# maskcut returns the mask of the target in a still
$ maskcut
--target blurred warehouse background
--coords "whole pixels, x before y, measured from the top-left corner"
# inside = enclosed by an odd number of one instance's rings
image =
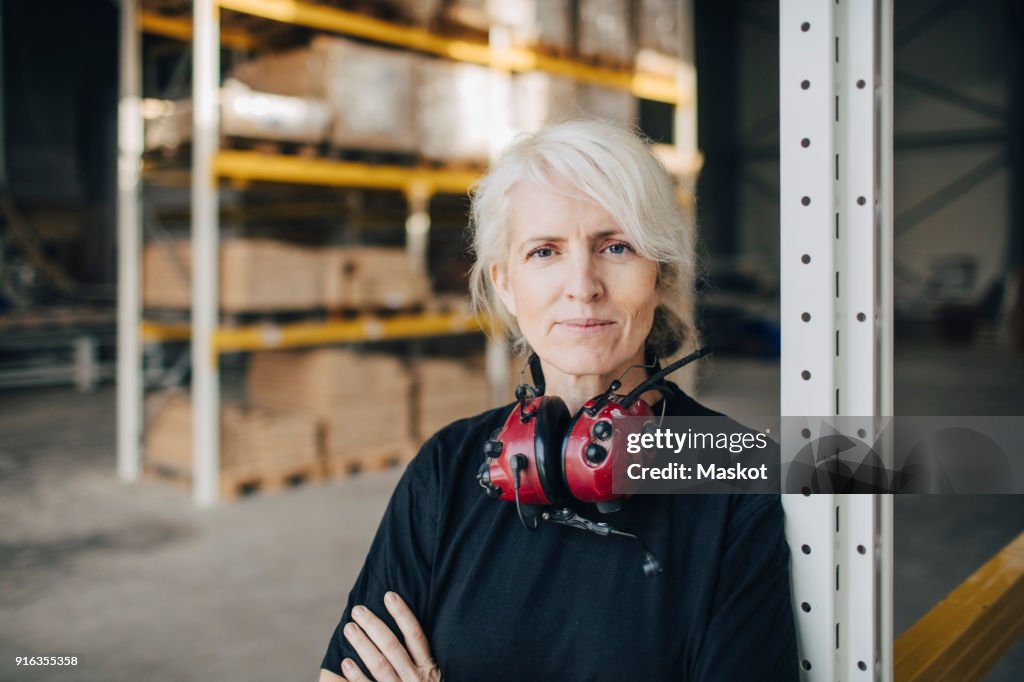
[[[205,293],[218,310],[220,507],[201,511],[192,505],[191,206],[193,63],[190,0],[140,0],[140,60],[144,131],[140,201],[142,482],[119,484],[115,457],[118,245],[117,214],[120,1],[114,0],[2,1],[0,224],[0,655],[79,653],[84,679],[311,679],[402,465],[439,426],[510,398],[522,361],[512,357],[503,376],[487,372],[486,341],[467,307],[466,189],[510,136],[555,119],[587,114],[636,126],[650,138],[678,182],[679,199],[697,220],[701,242],[700,325],[717,354],[701,371],[697,398],[731,415],[779,413],[779,3],[759,0],[279,0],[222,2],[217,185],[219,291]],[[1024,239],[1021,176],[1022,13],[1014,0],[895,0],[896,412],[923,415],[1021,415],[1024,411]],[[895,630],[900,633],[1024,528],[1024,502],[1016,497],[907,498],[896,499]],[[535,65],[483,66],[472,51],[488,44],[512,46]],[[1021,679],[1024,649],[1018,642],[989,679]],[[279,21],[254,7],[299,7],[316,21]]]

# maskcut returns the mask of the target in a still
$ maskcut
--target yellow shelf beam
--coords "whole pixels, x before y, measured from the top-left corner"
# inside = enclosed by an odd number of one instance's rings
[[[188,341],[191,337],[191,326],[187,323],[164,323],[145,320],[141,322],[140,331],[143,342],[152,343],[175,341]]]
[[[555,58],[517,47],[501,51],[493,50],[486,44],[442,37],[421,28],[402,26],[349,11],[293,0],[216,0],[221,8],[285,23],[305,26],[314,29],[353,36],[442,56],[455,60],[516,71],[540,70],[581,81],[630,91],[638,97],[675,104],[692,104],[689,94],[681,92],[679,86],[672,78],[656,74],[645,74],[597,67],[566,59]]]
[[[241,183],[260,181],[280,183],[395,190],[427,196],[439,193],[465,194],[482,171],[379,165],[323,159],[315,159],[243,150],[222,150],[214,157],[214,173],[216,177]],[[187,187],[191,184],[191,170],[180,168],[165,168],[144,162],[143,176],[146,181],[162,186]]]
[[[432,313],[428,314],[402,315],[386,318],[367,316],[336,322],[252,325],[218,329],[214,335],[215,350],[219,353],[314,346],[335,343],[444,336],[477,332],[483,328],[482,320],[478,317],[454,313]],[[190,338],[189,324],[168,324],[146,321],[141,328],[143,339],[148,342],[183,340]]]
[[[191,43],[193,35],[192,18],[186,15],[176,16],[163,15],[153,11],[141,10],[139,14],[139,22],[140,28],[143,32]],[[224,46],[243,51],[250,51],[258,43],[252,36],[243,32],[224,28],[221,33],[221,42]]]
[[[464,194],[480,175],[476,171],[380,165],[323,159],[310,159],[287,155],[271,154],[241,150],[221,150],[214,158],[214,173],[217,177],[243,181],[263,181],[285,183],[400,190],[430,195],[437,193]]]
[[[1024,534],[1021,534],[967,579],[896,640],[894,648],[894,679],[900,682],[935,680],[980,680],[999,660],[1006,651],[1024,631]]]

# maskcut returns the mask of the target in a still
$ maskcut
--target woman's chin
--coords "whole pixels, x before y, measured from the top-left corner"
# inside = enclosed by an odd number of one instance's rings
[[[622,360],[617,360],[607,354],[598,352],[589,352],[585,347],[576,347],[554,355],[553,365],[564,373],[573,376],[604,376],[616,371],[622,364]]]

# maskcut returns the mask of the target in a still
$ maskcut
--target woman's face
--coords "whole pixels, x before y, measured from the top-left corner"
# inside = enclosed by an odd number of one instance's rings
[[[504,268],[492,264],[490,275],[501,299],[514,317],[531,348],[547,363],[568,375],[611,375],[636,362],[642,362],[644,342],[651,328],[659,297],[656,287],[658,263],[639,255],[610,215],[592,201],[567,197],[532,181],[519,184],[511,193],[510,250]]]

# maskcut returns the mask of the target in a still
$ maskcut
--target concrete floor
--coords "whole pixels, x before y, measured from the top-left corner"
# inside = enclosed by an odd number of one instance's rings
[[[198,512],[184,493],[157,483],[119,484],[114,475],[114,389],[108,386],[93,395],[81,395],[64,388],[0,393],[0,680],[312,680],[343,603],[399,472],[394,470],[250,498],[212,510]],[[1024,499],[1017,497],[899,497],[896,501],[895,631],[901,632],[1024,527]],[[949,349],[900,349],[897,358],[897,412],[904,414],[1024,414],[1024,358]],[[777,366],[756,361],[716,358],[702,378],[702,401],[735,415],[777,413]],[[78,655],[81,663],[72,670],[14,668],[15,655]],[[990,680],[1019,680],[1024,667],[1024,642],[1019,642],[991,676]]]

